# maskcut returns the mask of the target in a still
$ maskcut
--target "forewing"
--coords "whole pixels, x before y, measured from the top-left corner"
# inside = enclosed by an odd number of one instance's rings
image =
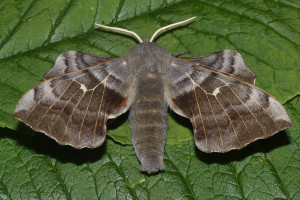
[[[256,77],[256,76],[245,64],[243,59],[239,53],[233,50],[224,50],[222,51],[206,55],[197,56],[193,57],[185,57],[181,60],[185,60],[198,66],[205,67],[213,70],[227,75],[242,80],[251,84],[254,84]]]
[[[168,75],[165,79],[166,96],[165,97],[170,107],[177,113],[190,119],[193,125],[194,131],[194,137],[196,145],[200,150],[207,152],[226,152],[232,149],[239,149],[258,139],[269,137],[281,130],[291,126],[291,122],[287,113],[283,107],[276,99],[260,89],[249,83],[212,70],[196,66],[184,60],[174,59]]]
[[[106,134],[106,122],[108,118],[113,118],[125,112],[129,107],[134,97],[135,78],[130,75],[123,59],[115,59],[103,63],[99,63],[91,67],[75,71],[73,70],[69,73],[48,79],[27,92],[20,100],[15,110],[14,116],[37,131],[43,132],[50,137],[55,139],[58,143],[70,145],[76,148],[81,148],[85,147],[94,148],[100,146],[104,141]],[[59,75],[62,69],[56,66]]]

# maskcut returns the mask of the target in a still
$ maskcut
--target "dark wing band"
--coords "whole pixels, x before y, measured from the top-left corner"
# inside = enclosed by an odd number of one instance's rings
[[[83,69],[88,67],[98,65],[99,63],[103,63],[114,58],[103,57],[92,55],[77,51],[67,51],[58,56],[54,65],[52,69],[47,72],[44,76],[45,80],[46,80],[75,71]]]
[[[256,77],[256,75],[246,66],[244,61],[240,54],[237,52],[233,50],[224,50],[222,51],[206,55],[197,56],[191,57],[186,57],[182,58],[182,59],[199,66],[205,67],[213,70],[227,75],[231,77],[235,77],[251,84],[254,84]]]

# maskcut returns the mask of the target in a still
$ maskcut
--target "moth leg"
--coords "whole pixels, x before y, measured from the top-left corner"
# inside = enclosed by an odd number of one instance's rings
[[[172,54],[172,56],[177,57],[182,56],[180,55],[190,54],[190,51],[186,51],[184,52],[176,53]]]

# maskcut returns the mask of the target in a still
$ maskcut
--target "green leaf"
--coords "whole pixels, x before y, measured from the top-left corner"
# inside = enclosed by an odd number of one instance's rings
[[[99,1],[93,0],[80,1],[76,0],[31,0],[17,1],[1,0],[0,5],[0,25],[0,124],[0,131],[0,199],[213,199],[300,199],[300,156],[299,152],[300,108],[300,67],[300,31],[299,0],[264,0],[230,1],[224,0],[174,1],[152,0],[154,1],[106,0]],[[144,39],[148,39],[160,27],[192,17],[197,15],[197,20],[189,25],[162,34],[156,41],[169,51],[175,53],[190,50],[192,55],[201,55],[225,49],[234,49],[241,53],[246,63],[257,75],[257,86],[265,90],[284,103],[292,119],[293,126],[269,139],[253,143],[241,151],[234,151],[224,154],[206,154],[196,150],[192,138],[191,126],[188,120],[171,113],[169,119],[168,139],[165,156],[166,171],[153,176],[148,176],[139,172],[139,164],[134,153],[132,146],[124,146],[108,139],[104,146],[93,150],[75,150],[70,147],[63,147],[41,134],[35,133],[12,117],[16,103],[25,92],[43,80],[43,76],[53,65],[58,55],[65,51],[76,50],[102,56],[119,57],[124,56],[128,50],[136,44],[134,40],[128,37],[95,29],[94,22],[128,29],[136,32]],[[125,144],[130,144],[130,131],[126,116],[124,115],[110,122],[109,135],[116,141]]]

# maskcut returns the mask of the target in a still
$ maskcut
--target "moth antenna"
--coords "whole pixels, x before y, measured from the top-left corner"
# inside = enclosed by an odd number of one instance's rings
[[[113,32],[121,33],[135,38],[141,43],[143,42],[142,40],[135,32],[120,28],[107,26],[99,24],[94,23],[96,24],[95,25],[104,29],[109,30]]]
[[[182,26],[190,22],[196,18],[197,17],[192,17],[192,18],[179,22],[168,25],[157,30],[153,35],[150,40],[150,42],[153,42],[155,38],[156,38],[158,34],[162,34],[161,33],[166,31],[167,30],[181,26]]]

